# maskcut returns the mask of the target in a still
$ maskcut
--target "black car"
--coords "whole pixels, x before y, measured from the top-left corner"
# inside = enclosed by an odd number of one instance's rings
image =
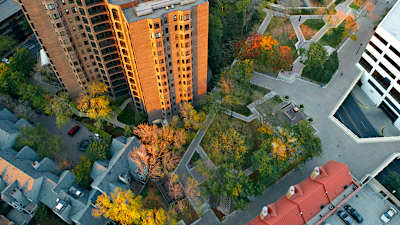
[[[337,214],[346,225],[355,225],[355,223],[352,218],[352,217],[348,215],[345,211],[341,210],[340,209],[337,213]]]
[[[344,208],[348,214],[354,218],[358,223],[362,223],[363,221],[363,219],[361,215],[353,208],[349,205],[345,205]]]

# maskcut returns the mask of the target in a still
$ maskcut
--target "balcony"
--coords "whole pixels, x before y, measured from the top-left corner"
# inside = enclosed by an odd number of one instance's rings
[[[110,67],[120,66],[121,64],[119,60],[115,60],[115,61],[110,62],[106,64],[106,68],[112,68]]]
[[[102,5],[98,5],[100,6],[95,6],[88,9],[89,16],[90,14],[91,16],[94,15],[101,13],[106,12],[106,8]]]
[[[95,24],[100,23],[106,21],[108,21],[108,16],[106,14],[102,14],[102,15],[95,16],[90,19],[92,24]]]
[[[106,61],[109,61],[120,57],[119,56],[118,54],[111,54],[109,55],[108,55],[103,58],[105,62]]]
[[[116,47],[112,46],[114,47],[108,47],[104,49],[101,50],[101,53],[104,55],[112,53],[116,51],[117,50]]]
[[[96,35],[96,38],[99,40],[106,39],[104,38],[112,37],[113,35],[111,31],[106,31],[108,32],[104,32]]]
[[[111,28],[109,27],[111,27],[109,23],[105,23],[103,24],[102,24],[94,26],[94,31],[96,32],[100,32],[106,30]]]
[[[104,3],[104,0],[85,0],[86,7],[87,6],[94,5],[95,4]]]
[[[113,39],[109,39],[99,42],[99,46],[102,48],[109,46],[116,44],[115,43]]]

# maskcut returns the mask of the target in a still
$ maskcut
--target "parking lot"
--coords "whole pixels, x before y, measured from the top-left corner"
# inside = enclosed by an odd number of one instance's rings
[[[385,212],[391,207],[395,207],[388,201],[383,198],[383,196],[376,192],[368,184],[365,186],[345,204],[350,204],[353,208],[357,210],[364,219],[363,225],[379,225],[384,223],[380,219],[381,215]],[[337,225],[346,224],[337,216],[336,212],[326,220],[326,225],[328,224],[333,225]],[[392,225],[400,225],[400,215],[398,214],[393,217],[393,219],[387,224]],[[343,207],[340,208],[344,211]]]

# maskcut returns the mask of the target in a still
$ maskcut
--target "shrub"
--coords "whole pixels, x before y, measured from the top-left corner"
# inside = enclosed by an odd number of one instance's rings
[[[147,120],[146,115],[141,112],[133,111],[129,105],[118,115],[117,120],[128,125],[137,125],[146,122]]]
[[[336,71],[339,66],[339,61],[338,56],[336,51],[329,56],[329,57],[322,67],[319,66],[314,64],[307,64],[304,68],[302,74],[302,76],[309,78],[318,82],[324,83],[324,84],[328,83]]]
[[[93,162],[99,160],[103,160],[108,159],[111,157],[110,150],[109,152],[110,145],[107,141],[101,140],[95,140],[90,143],[86,151],[87,153],[87,158],[91,160]]]
[[[91,178],[90,175],[93,163],[90,159],[84,156],[82,156],[80,161],[72,171],[76,178],[76,180],[80,186],[84,188],[88,188],[89,187],[91,182]]]

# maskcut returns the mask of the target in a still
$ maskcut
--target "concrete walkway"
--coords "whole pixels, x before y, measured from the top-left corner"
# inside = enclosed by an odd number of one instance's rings
[[[321,88],[298,79],[292,84],[286,83],[268,76],[254,75],[252,81],[260,86],[271,89],[283,96],[287,95],[296,102],[303,102],[306,114],[311,116],[314,120],[313,125],[318,131],[318,135],[321,139],[323,151],[321,156],[308,162],[302,167],[291,172],[267,189],[262,196],[258,196],[255,200],[251,202],[246,210],[236,212],[232,214],[221,223],[225,225],[243,225],[259,214],[262,207],[275,201],[285,194],[290,185],[298,183],[308,176],[314,167],[325,163],[330,160],[336,160],[348,164],[352,173],[357,179],[361,179],[367,174],[381,164],[381,162],[394,152],[398,152],[400,148],[400,142],[384,143],[380,143],[358,144],[331,120],[329,119],[329,115],[360,73],[354,64],[359,60],[362,50],[358,55],[353,54],[358,47],[360,43],[353,42],[347,42],[344,47],[338,52],[340,61],[340,66],[339,70],[344,72],[344,76],[337,76],[332,79],[330,85],[326,88]],[[357,34],[360,38],[361,43],[367,43],[374,32],[372,28],[375,21],[368,17],[360,19],[361,26],[360,30]],[[375,11],[375,15],[382,15],[386,6],[385,2],[377,3]]]

